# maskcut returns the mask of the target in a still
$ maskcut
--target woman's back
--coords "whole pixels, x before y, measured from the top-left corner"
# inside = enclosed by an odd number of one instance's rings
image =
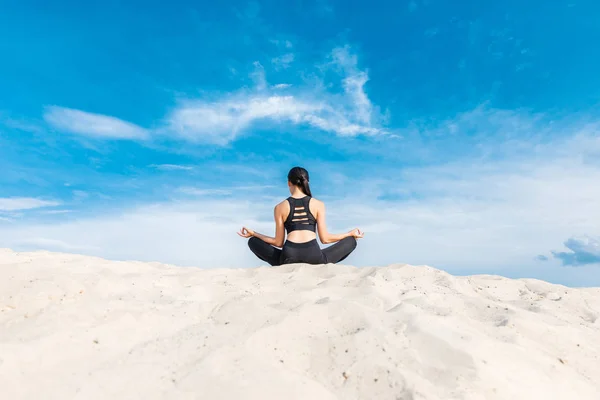
[[[302,243],[316,239],[316,232],[317,218],[320,202],[310,196],[304,196],[299,198],[290,196],[280,204],[282,208],[281,212],[288,238],[291,242]]]

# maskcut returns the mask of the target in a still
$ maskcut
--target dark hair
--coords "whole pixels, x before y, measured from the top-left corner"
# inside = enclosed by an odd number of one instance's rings
[[[307,170],[301,167],[294,167],[289,171],[288,176],[288,181],[297,186],[307,195],[312,197],[312,195],[309,184],[309,175]]]

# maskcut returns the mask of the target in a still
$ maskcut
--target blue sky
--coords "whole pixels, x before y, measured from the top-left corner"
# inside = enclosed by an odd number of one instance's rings
[[[486,273],[517,277],[532,277],[575,286],[600,285],[600,179],[598,109],[600,98],[598,4],[589,1],[461,2],[426,0],[369,2],[316,0],[283,2],[170,2],[106,1],[96,5],[72,1],[4,1],[0,21],[0,246],[20,250],[43,249],[207,267],[259,266],[235,232],[243,224],[272,235],[272,206],[287,195],[285,176],[290,167],[301,164],[309,170],[315,196],[327,202],[331,229],[363,228],[367,235],[347,262],[354,265],[427,264],[457,274]]]

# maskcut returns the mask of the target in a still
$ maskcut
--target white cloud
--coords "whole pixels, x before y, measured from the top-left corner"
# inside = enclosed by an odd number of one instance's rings
[[[99,249],[92,246],[82,245],[73,245],[60,240],[53,239],[41,237],[31,237],[23,240],[19,242],[15,242],[15,245],[17,248],[22,247],[27,248],[42,249],[52,251],[81,252],[97,251]]]
[[[272,64],[275,66],[276,70],[285,69],[289,68],[293,62],[296,56],[292,53],[287,53],[280,56],[276,57],[271,60]]]
[[[369,99],[364,90],[364,86],[369,79],[366,71],[362,71],[358,69],[358,63],[357,56],[351,53],[349,47],[336,48],[332,53],[333,59],[344,71],[345,78],[343,80],[343,84],[345,92],[352,101],[357,117],[358,121],[362,123],[368,124],[372,122],[373,114],[373,107]]]
[[[180,107],[171,114],[169,118],[170,128],[180,136],[188,140],[208,142],[216,144],[226,144],[259,121],[266,120],[306,125],[343,136],[355,136],[360,134],[373,135],[385,132],[382,128],[365,124],[355,120],[355,115],[351,110],[347,110],[330,103],[316,100],[304,100],[292,95],[287,96],[275,95],[266,96],[257,94],[253,95],[234,97],[211,103],[196,101],[183,102]]]
[[[245,242],[235,234],[243,222],[267,231],[268,227],[253,218],[260,213],[271,214],[272,210],[246,202],[207,199],[197,201],[178,201],[171,204],[159,204],[107,214],[93,218],[87,218],[64,222],[17,226],[13,224],[6,228],[0,227],[0,245],[20,250],[39,249],[63,250],[118,259],[130,259],[169,262],[181,265],[195,265],[207,268],[222,267],[233,267],[247,263],[252,260],[245,251]]]
[[[292,85],[291,84],[287,84],[284,83],[280,84],[276,84],[272,86],[274,90],[275,89],[286,89],[292,87]]]
[[[592,223],[600,218],[600,210],[595,206],[600,190],[589,184],[600,177],[600,170],[576,163],[574,159],[527,162],[512,165],[516,160],[505,162],[475,161],[406,171],[402,179],[395,184],[388,181],[389,186],[398,186],[409,194],[404,201],[384,202],[376,209],[397,225],[380,233],[382,245],[392,245],[386,236],[392,237],[411,254],[411,246],[422,251],[418,258],[422,262],[430,262],[468,266],[487,265],[522,265],[537,254],[545,253],[563,241],[565,237],[577,232],[597,233],[599,228]],[[426,248],[433,251],[426,256]]]
[[[237,186],[218,188],[207,188],[187,187],[183,187],[176,189],[180,193],[196,197],[226,196],[230,197],[237,193],[244,192],[244,193],[251,192],[256,192],[256,191],[265,193],[269,189],[275,188],[273,185],[247,185],[245,186]]]
[[[43,200],[41,199],[25,197],[11,197],[7,198],[0,198],[0,211],[15,211],[28,210],[47,207],[52,207],[60,205],[59,202]]]
[[[184,100],[167,118],[169,128],[167,129],[188,140],[218,144],[226,144],[260,121],[284,122],[311,127],[343,136],[372,135],[387,133],[380,123],[382,118],[374,108],[364,90],[364,86],[368,79],[368,74],[358,69],[356,56],[346,47],[334,50],[332,54],[333,63],[341,72],[344,92],[340,94],[327,93],[315,88],[306,88],[284,95],[269,91],[262,66],[257,63],[257,70],[251,75],[257,87],[251,91],[241,90],[235,93],[225,95],[213,101],[199,100]]]
[[[348,197],[327,200],[329,229],[339,232],[360,226],[367,234],[347,263],[354,265],[384,265],[401,262],[430,265],[457,273],[497,273],[515,276],[530,276],[572,284],[600,284],[600,276],[587,267],[580,267],[577,272],[566,272],[555,259],[536,267],[535,256],[555,248],[567,237],[578,232],[600,234],[596,222],[600,217],[597,201],[600,190],[589,184],[600,179],[600,169],[576,163],[572,157],[512,165],[515,160],[496,163],[466,163],[399,171],[397,181],[383,180],[372,185],[369,181],[355,181],[356,193]],[[20,249],[45,248],[60,249],[57,243],[45,243],[38,238],[51,238],[64,244],[62,249],[117,259],[155,260],[172,263],[205,267],[238,267],[262,264],[248,250],[244,241],[234,234],[244,224],[264,234],[273,234],[272,209],[278,198],[267,201],[235,195],[248,192],[242,188],[180,188],[182,194],[194,196],[165,203],[105,213],[92,218],[48,224],[20,225],[0,230],[0,245]],[[393,201],[376,199],[396,186],[416,196]],[[198,251],[198,245],[211,251]]]
[[[384,119],[372,104],[364,89],[368,76],[367,72],[359,69],[356,56],[348,46],[332,50],[330,65],[339,71],[344,93],[332,93],[324,90],[325,85],[313,85],[295,88],[292,94],[289,84],[269,85],[263,65],[259,62],[254,62],[254,71],[249,75],[254,85],[252,89],[241,89],[235,92],[222,94],[212,99],[189,99],[180,101],[177,107],[165,117],[165,126],[154,130],[149,130],[114,117],[55,106],[47,107],[44,116],[45,121],[57,130],[95,138],[141,140],[157,134],[174,135],[185,140],[221,145],[225,145],[256,124],[266,121],[306,126],[343,136],[372,135],[388,133],[382,126]],[[288,68],[294,59],[294,53],[287,53],[272,60],[278,68]],[[282,42],[286,48],[292,47],[290,42]]]
[[[253,72],[250,74],[250,78],[251,78],[255,86],[256,90],[261,91],[267,88],[267,83],[265,70],[261,63],[257,61],[253,64],[255,68]]]
[[[0,113],[0,123],[5,126],[9,128],[27,132],[35,133],[39,133],[43,132],[43,128],[36,123],[22,119],[17,119],[6,116],[2,113]]]
[[[257,94],[249,96],[242,95],[211,103],[199,101],[189,101],[184,103],[172,113],[169,119],[171,128],[181,136],[190,140],[206,141],[220,144],[224,144],[235,138],[235,136],[247,128],[254,122],[261,119],[282,120],[290,120],[294,122],[301,122],[302,118],[320,111],[325,105],[298,102],[293,96],[268,96]]]
[[[65,209],[61,210],[48,210],[41,212],[44,214],[55,215],[64,214],[68,214],[73,212],[73,210]]]
[[[232,194],[232,191],[227,189],[219,189],[215,188],[205,189],[190,187],[183,187],[179,188],[179,192],[189,195],[201,197],[210,196],[228,196]]]
[[[542,123],[537,116],[478,109],[444,122],[439,126],[453,126],[457,133],[477,127],[482,137],[510,130],[513,123],[538,132],[519,140],[506,133],[508,140],[503,144],[479,142],[500,152],[503,157],[472,157],[458,162],[410,168],[373,167],[368,179],[353,179],[353,193],[326,200],[330,230],[343,231],[356,227],[364,229],[367,235],[347,262],[356,265],[385,265],[398,262],[425,263],[457,273],[499,273],[511,276],[529,276],[571,284],[600,284],[600,272],[586,265],[566,272],[559,257],[540,262],[537,256],[547,254],[573,235],[600,235],[597,200],[600,196],[600,166],[592,156],[600,152],[596,125]],[[267,234],[273,234],[272,209],[277,199],[262,189],[261,200],[238,196],[251,188],[190,188],[179,188],[180,198],[173,202],[102,214],[92,218],[60,223],[28,225],[21,223],[0,230],[0,246],[25,248],[27,238],[52,238],[74,246],[95,248],[85,253],[115,258],[154,260],[207,267],[257,265],[261,262],[255,259],[234,232],[243,224]],[[591,253],[579,242],[569,241],[568,246],[574,251]],[[347,178],[332,175],[322,179],[330,183]],[[198,243],[212,251],[197,252]],[[483,114],[491,123],[485,128]],[[557,130],[562,133],[561,140],[554,134]],[[428,134],[438,136],[434,127]],[[548,136],[554,140],[539,141]]]
[[[159,170],[166,171],[186,171],[193,170],[193,167],[185,165],[169,164],[153,164],[149,166],[151,167]]]
[[[86,199],[91,195],[87,192],[82,190],[74,190],[70,193],[72,193],[74,199],[77,200],[82,200]]]
[[[129,122],[113,117],[99,114],[95,114],[79,110],[55,106],[50,106],[45,109],[44,117],[45,121],[51,126],[57,130],[89,137],[107,139],[128,139],[133,140],[146,139],[150,133],[147,130]]]
[[[586,157],[598,151],[598,131],[591,127],[557,127],[569,135],[567,139],[557,139],[542,145],[532,141],[510,145],[520,150],[507,158],[475,158],[449,164],[403,169],[374,167],[369,179],[353,180],[356,191],[342,198],[326,199],[329,226],[332,231],[344,231],[358,226],[368,233],[347,263],[355,265],[384,265],[400,262],[427,264],[457,273],[498,273],[510,276],[527,276],[576,285],[600,284],[600,272],[589,265],[566,271],[557,257],[543,262],[536,260],[536,255],[547,254],[571,235],[600,235],[597,223],[600,217],[597,201],[600,196],[600,165],[588,162]],[[252,188],[180,188],[180,194],[187,195],[172,202],[106,213],[93,218],[60,223],[27,225],[20,223],[0,230],[0,245],[22,249],[44,247],[40,243],[28,242],[28,238],[52,238],[75,248],[91,248],[82,252],[111,258],[152,260],[205,267],[260,265],[234,231],[244,224],[262,233],[273,235],[272,208],[278,199],[268,201],[239,196]],[[457,130],[470,126],[480,115],[478,110],[470,119],[466,113],[456,118]],[[589,251],[575,242],[566,242],[574,252]],[[322,180],[329,182],[349,179],[333,176]],[[399,195],[395,200],[382,200],[382,196]],[[197,251],[199,243],[210,251]],[[377,175],[393,177],[375,180]],[[259,186],[254,193],[264,191]],[[538,126],[530,121],[527,126]]]

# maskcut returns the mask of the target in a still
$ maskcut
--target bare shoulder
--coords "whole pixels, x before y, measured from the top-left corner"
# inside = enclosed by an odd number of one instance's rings
[[[311,198],[311,205],[313,204],[318,207],[320,208],[324,207],[324,203],[321,201],[315,198]]]
[[[289,202],[286,200],[288,199],[286,199],[282,201],[275,206],[275,211],[276,213],[280,213],[289,212],[289,207],[290,209]]]
[[[311,198],[309,205],[309,207],[312,213],[316,216],[322,211],[324,210],[324,203],[321,201],[317,199],[313,198]]]

